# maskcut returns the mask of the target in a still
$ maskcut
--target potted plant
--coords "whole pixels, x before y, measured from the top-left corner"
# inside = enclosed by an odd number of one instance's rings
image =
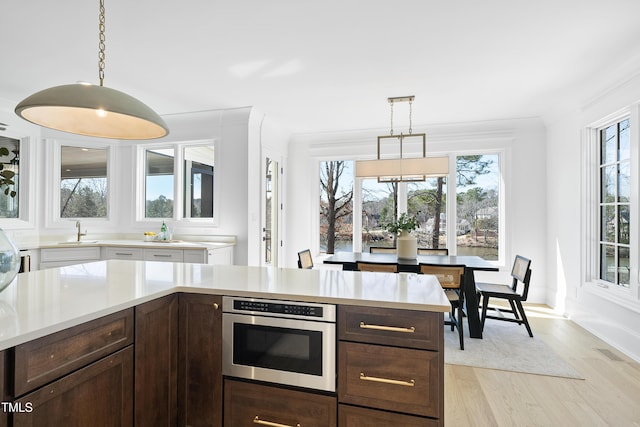
[[[419,227],[418,221],[414,216],[410,216],[403,212],[396,221],[386,224],[385,228],[390,232],[397,234],[397,257],[403,259],[415,259],[417,255],[417,238],[410,233]]]

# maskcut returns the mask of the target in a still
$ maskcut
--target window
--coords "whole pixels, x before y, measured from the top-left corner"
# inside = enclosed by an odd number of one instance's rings
[[[488,260],[499,260],[500,226],[500,186],[499,155],[494,153],[489,155],[473,155],[457,156],[456,161],[456,210],[457,216],[455,232],[456,236],[456,255],[476,255]]]
[[[214,151],[212,146],[192,146],[184,148],[184,169],[185,173],[184,180],[185,198],[184,213],[184,217],[189,218],[212,218],[214,205],[213,203],[214,167]]]
[[[0,136],[0,218],[19,218],[19,198],[20,154],[20,141],[16,139]]]
[[[630,122],[628,118],[610,125],[599,130],[598,134],[599,154],[599,200],[598,204],[599,218],[599,279],[623,287],[629,287],[630,281],[630,208],[631,196],[630,185],[631,181],[630,130]]]
[[[353,186],[354,182],[353,175],[353,162],[347,161],[328,161],[320,163],[320,204],[319,208],[320,216],[320,251],[328,253],[343,251],[352,251],[353,245]]]
[[[446,195],[447,187],[446,185],[447,177],[439,177],[437,178],[429,178],[424,182],[407,183],[407,213],[417,218],[421,227],[413,233],[417,236],[417,244],[419,248],[447,248]]]
[[[107,174],[108,158],[108,148],[92,148],[61,145],[60,150],[60,218],[106,218],[108,214],[108,178]]]
[[[173,218],[174,192],[174,149],[150,149],[145,151],[145,218]]]
[[[361,184],[362,188],[362,252],[368,252],[371,246],[378,247],[395,247],[395,241],[394,236],[386,231],[385,224],[393,222],[397,216],[398,208],[398,183],[380,183],[373,179],[364,179]]]
[[[211,224],[215,216],[215,146],[212,141],[202,142],[178,143],[149,146],[140,146],[139,151],[144,175],[140,175],[144,189],[139,197],[144,200],[144,212],[140,211],[138,215],[144,219],[163,219],[186,220]]]
[[[320,252],[332,253],[344,251],[368,252],[371,247],[396,247],[395,236],[386,230],[385,225],[393,221],[404,211],[417,218],[421,228],[412,233],[418,238],[418,248],[448,248],[452,255],[477,255],[487,260],[500,261],[501,251],[501,186],[500,153],[457,156],[455,172],[446,177],[428,178],[422,182],[406,182],[380,183],[374,179],[353,179],[353,161],[320,161]],[[354,218],[353,211],[362,213]]]

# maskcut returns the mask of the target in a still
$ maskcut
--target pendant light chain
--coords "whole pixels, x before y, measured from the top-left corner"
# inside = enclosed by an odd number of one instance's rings
[[[99,78],[100,86],[103,86],[104,75],[105,61],[105,15],[104,0],[100,0],[99,11],[100,15],[99,16],[99,59],[98,63],[99,67]]]

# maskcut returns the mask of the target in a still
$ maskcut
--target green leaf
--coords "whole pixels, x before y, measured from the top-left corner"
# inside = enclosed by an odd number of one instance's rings
[[[0,156],[7,156],[9,155],[9,151],[7,147],[0,147]]]
[[[0,172],[0,176],[5,177],[3,178],[9,179],[13,178],[15,176],[15,172],[14,172],[10,170],[3,170],[1,171]]]
[[[11,191],[10,196],[10,197],[15,198],[15,197],[17,194],[17,192],[15,191]]]

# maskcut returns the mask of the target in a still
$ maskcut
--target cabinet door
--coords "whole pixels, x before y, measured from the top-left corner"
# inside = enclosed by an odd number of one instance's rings
[[[221,296],[193,294],[179,294],[179,355],[178,394],[179,426],[222,426],[222,421],[222,300]]]
[[[135,343],[135,420],[137,427],[150,426],[154,427],[165,426],[175,426],[177,422],[177,383],[178,355],[177,351],[178,341],[178,294],[173,294],[136,306]]]
[[[439,427],[443,425],[442,421],[428,418],[423,418],[402,414],[352,406],[340,404],[338,411],[338,423],[340,427],[369,427],[373,426],[378,427]]]
[[[253,383],[225,380],[224,427],[278,426],[329,427],[335,427],[337,420],[337,403],[335,397],[300,391],[262,385]]]
[[[24,396],[15,402],[23,411],[13,413],[13,425],[17,427],[56,426],[90,426],[94,427],[121,426],[133,426],[133,347],[130,346],[117,352]]]

